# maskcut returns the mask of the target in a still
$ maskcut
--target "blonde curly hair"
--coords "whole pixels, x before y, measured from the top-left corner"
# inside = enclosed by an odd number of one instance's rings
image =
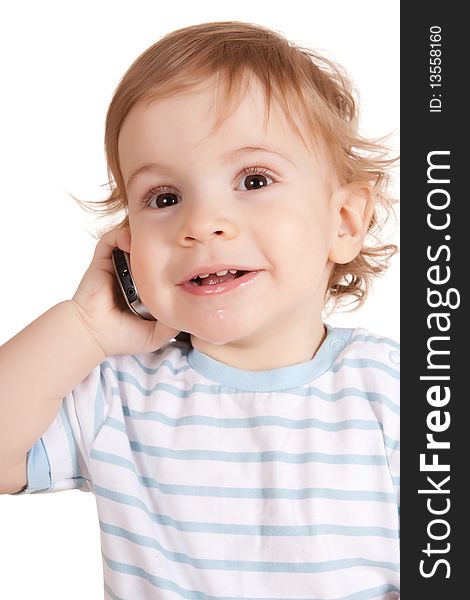
[[[73,197],[83,209],[108,217],[124,213],[122,220],[115,227],[128,225],[126,189],[119,163],[118,140],[122,125],[130,110],[137,105],[151,103],[188,90],[212,76],[223,82],[227,101],[242,97],[252,75],[264,86],[268,120],[272,97],[282,110],[289,124],[306,144],[306,139],[292,115],[302,115],[308,139],[314,142],[322,141],[340,182],[367,185],[375,196],[375,207],[362,249],[354,259],[346,264],[335,264],[325,294],[325,302],[335,306],[352,297],[356,309],[366,298],[373,278],[384,272],[397,248],[395,244],[382,244],[378,234],[390,215],[395,200],[387,193],[390,180],[389,170],[398,159],[389,157],[383,140],[365,139],[358,134],[358,111],[351,82],[341,67],[310,49],[294,44],[277,32],[256,24],[229,21],[205,23],[182,28],[166,35],[142,53],[126,71],[115,91],[107,112],[105,131],[105,149],[107,162],[109,195],[103,200],[89,202]],[[228,116],[226,111],[216,125]]]

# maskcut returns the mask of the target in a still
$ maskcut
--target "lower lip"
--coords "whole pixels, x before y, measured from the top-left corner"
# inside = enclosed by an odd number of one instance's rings
[[[243,276],[223,283],[203,286],[197,285],[192,285],[188,282],[179,285],[184,291],[197,296],[210,296],[222,294],[229,292],[240,287],[246,287],[252,285],[255,279],[261,271],[255,271],[244,274]]]

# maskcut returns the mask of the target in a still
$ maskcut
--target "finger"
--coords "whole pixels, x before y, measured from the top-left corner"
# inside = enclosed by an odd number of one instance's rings
[[[102,236],[95,249],[94,259],[98,260],[105,259],[110,259],[114,248],[118,247],[125,252],[130,253],[131,241],[130,233],[128,228],[124,227],[111,230]]]

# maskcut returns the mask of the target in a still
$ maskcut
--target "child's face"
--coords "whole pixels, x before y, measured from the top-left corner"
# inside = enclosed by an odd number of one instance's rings
[[[337,205],[331,199],[337,185],[325,157],[308,150],[291,130],[281,112],[272,106],[268,128],[264,129],[265,113],[264,96],[258,84],[253,83],[239,106],[213,135],[209,135],[215,122],[214,85],[131,110],[122,127],[119,140],[120,165],[126,184],[133,173],[144,165],[157,162],[159,166],[138,176],[127,189],[131,235],[131,261],[134,277],[143,301],[157,318],[167,325],[190,333],[200,340],[217,345],[233,343],[241,348],[259,336],[266,336],[285,327],[300,327],[310,332],[321,324],[324,293],[333,263],[329,257],[338,229]],[[194,286],[184,281],[194,275],[232,268],[257,272],[226,289],[223,285]],[[262,146],[272,151],[247,149]],[[147,194],[148,207],[142,203]]]

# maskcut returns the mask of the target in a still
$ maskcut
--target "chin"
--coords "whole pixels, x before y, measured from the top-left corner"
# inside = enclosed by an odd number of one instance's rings
[[[184,330],[200,340],[212,344],[219,346],[235,342],[248,337],[253,334],[253,330],[246,322],[242,324],[231,321],[216,320],[210,323],[194,323],[188,326]]]
[[[198,339],[205,342],[220,346],[233,342],[245,336],[240,334],[240,331],[236,332],[232,331],[209,331],[205,328],[200,328],[196,327],[186,331]]]

